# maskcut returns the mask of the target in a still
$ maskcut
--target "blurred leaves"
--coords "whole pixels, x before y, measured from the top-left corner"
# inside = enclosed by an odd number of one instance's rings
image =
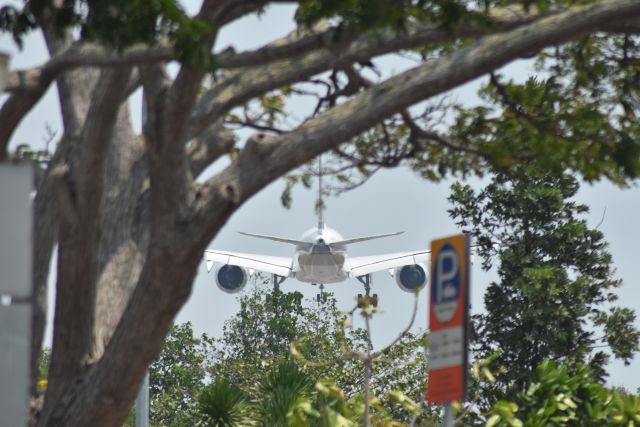
[[[525,392],[520,392],[509,401],[503,400],[496,403],[487,414],[487,420],[485,426],[508,427],[526,426],[535,427],[598,426],[633,426],[640,422],[640,396],[636,396],[613,389],[608,389],[597,380],[590,369],[583,365],[572,367],[552,361],[545,360],[536,368],[533,382]]]

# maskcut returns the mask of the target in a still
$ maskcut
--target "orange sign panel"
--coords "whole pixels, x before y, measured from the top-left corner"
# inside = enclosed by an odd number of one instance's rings
[[[438,404],[464,399],[466,392],[467,358],[468,347],[467,330],[469,311],[469,238],[463,234],[431,242],[431,275],[429,321],[430,332],[429,341],[429,367],[426,397],[428,402]]]

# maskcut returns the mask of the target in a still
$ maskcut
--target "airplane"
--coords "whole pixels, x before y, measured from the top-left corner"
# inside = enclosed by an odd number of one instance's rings
[[[295,246],[294,257],[282,257],[208,249],[204,255],[208,273],[212,269],[215,263],[222,264],[215,276],[217,286],[226,293],[236,293],[242,290],[256,270],[272,274],[274,285],[278,286],[287,278],[294,278],[301,282],[320,285],[319,301],[323,296],[324,284],[343,282],[349,278],[355,278],[363,284],[367,295],[370,293],[371,274],[378,271],[388,270],[399,288],[406,292],[414,292],[423,288],[427,282],[427,267],[429,260],[429,250],[356,257],[347,257],[347,246],[353,244],[371,240],[399,235],[401,232],[374,235],[349,239],[345,239],[335,230],[326,226],[323,219],[322,210],[320,210],[317,226],[306,231],[299,240],[245,232],[239,232],[243,235],[288,244]]]
[[[299,281],[321,286],[317,301],[326,300],[323,290],[325,284],[342,282],[350,278],[355,278],[364,285],[366,295],[369,297],[372,273],[387,270],[401,290],[413,293],[423,288],[427,283],[427,266],[429,262],[429,250],[356,257],[351,258],[347,256],[347,245],[398,235],[404,232],[381,234],[349,239],[345,239],[335,230],[325,225],[323,214],[322,160],[320,156],[318,168],[318,217],[317,226],[306,231],[298,240],[245,232],[239,232],[243,235],[288,244],[295,246],[293,258],[207,249],[204,254],[208,273],[215,263],[222,264],[215,274],[216,284],[224,293],[240,293],[256,270],[272,274],[274,286],[278,287],[286,278],[294,278]]]

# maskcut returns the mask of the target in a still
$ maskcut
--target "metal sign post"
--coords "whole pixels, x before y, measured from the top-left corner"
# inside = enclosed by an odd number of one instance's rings
[[[136,401],[136,410],[135,427],[149,427],[149,370],[147,370],[141,385]]]
[[[450,402],[459,400],[463,400],[466,394],[467,358],[467,333],[469,298],[469,239],[464,234],[451,237],[432,241],[431,250],[431,279],[429,321],[430,334],[428,347],[429,357],[428,383],[426,395],[426,401],[435,404],[445,404],[445,426],[454,425]]]
[[[33,178],[32,166],[25,164],[0,164],[0,241],[0,420],[0,424],[10,426],[26,426],[28,415],[31,333],[32,307],[31,303],[32,287],[31,283],[32,245],[31,241],[32,215],[29,196]]]
[[[454,418],[453,415],[452,407],[451,403],[446,403],[444,406],[443,427],[453,427]]]

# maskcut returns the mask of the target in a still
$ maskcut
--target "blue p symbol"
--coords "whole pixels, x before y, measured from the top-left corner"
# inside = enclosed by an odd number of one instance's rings
[[[434,279],[435,287],[433,297],[434,304],[444,303],[457,300],[460,288],[459,262],[457,252],[450,244],[446,244],[439,252],[436,259],[436,263],[434,275]]]

